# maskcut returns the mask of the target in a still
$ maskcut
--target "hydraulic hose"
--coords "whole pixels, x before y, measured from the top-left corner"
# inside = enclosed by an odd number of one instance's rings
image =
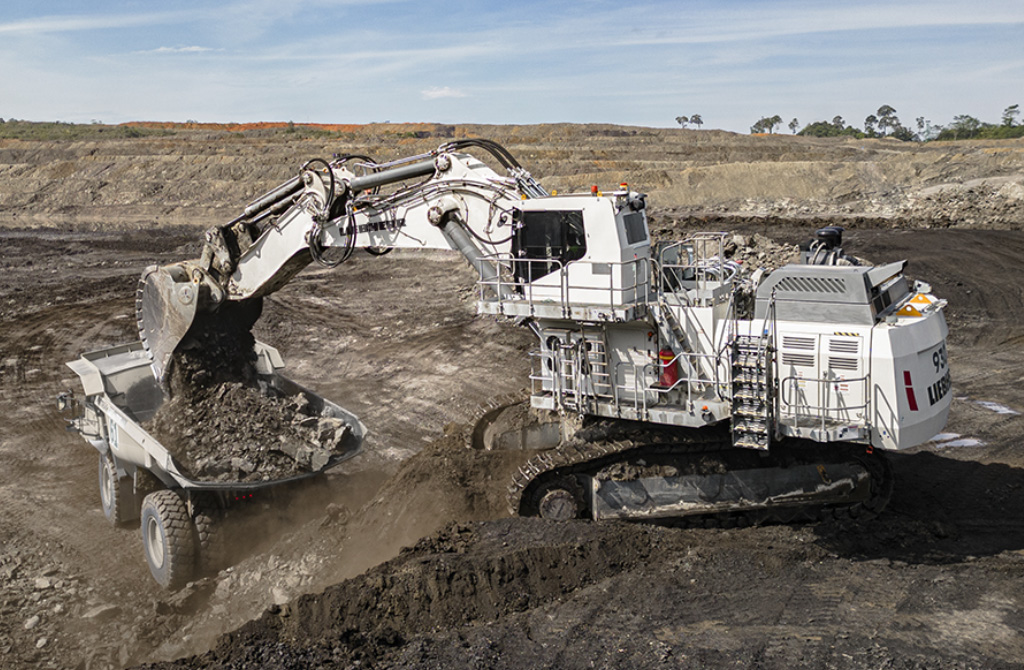
[[[250,218],[263,210],[276,204],[286,199],[302,188],[302,182],[300,177],[296,176],[261,196],[249,204],[241,214],[227,224],[229,226],[240,221]]]
[[[469,147],[477,147],[487,151],[493,156],[507,169],[523,169],[517,160],[506,148],[494,141],[480,138],[468,138],[470,139],[457,140],[449,143],[439,148],[438,152],[446,152]]]
[[[323,165],[329,177],[329,187],[325,199],[323,210],[320,214],[313,217],[315,224],[309,234],[308,245],[313,260],[323,267],[334,268],[348,260],[354,247],[355,239],[355,225],[350,226],[352,232],[348,240],[345,250],[340,258],[335,260],[327,260],[323,254],[324,250],[319,240],[323,230],[323,224],[329,217],[335,198],[337,187],[336,179],[332,167],[326,160],[319,158],[314,158],[307,161],[300,169],[300,174],[310,169],[310,165],[317,164]]]

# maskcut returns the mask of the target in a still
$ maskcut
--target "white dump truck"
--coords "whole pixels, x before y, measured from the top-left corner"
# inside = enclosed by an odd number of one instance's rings
[[[347,427],[344,439],[328,458],[316,460],[298,474],[268,481],[204,481],[191,477],[174,454],[143,427],[165,401],[165,395],[152,372],[150,358],[141,343],[137,342],[88,353],[66,364],[78,375],[84,391],[80,396],[71,392],[58,395],[59,407],[75,414],[69,425],[99,452],[98,477],[101,503],[106,518],[117,527],[140,521],[145,558],[155,580],[166,588],[178,588],[206,570],[219,567],[225,548],[221,542],[221,523],[226,513],[235,505],[258,496],[272,495],[276,489],[315,477],[360,453],[366,429],[356,416],[278,373],[285,365],[276,349],[261,343],[256,343],[256,368],[261,386],[280,396],[303,396],[304,403],[316,414],[343,422]]]

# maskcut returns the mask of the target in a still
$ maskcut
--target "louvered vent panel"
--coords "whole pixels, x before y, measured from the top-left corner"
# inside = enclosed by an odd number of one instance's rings
[[[789,365],[797,367],[814,367],[814,356],[809,354],[798,354],[786,352],[783,352],[782,357],[782,361],[783,365]]]
[[[804,293],[821,293],[838,294],[845,293],[846,289],[845,279],[834,277],[784,277],[777,285],[779,290],[791,292]]]
[[[831,369],[852,371],[856,371],[858,367],[858,359],[830,356],[828,360],[828,364]]]
[[[782,339],[782,348],[808,350],[815,350],[815,338],[811,337],[783,336]]]
[[[836,353],[844,353],[855,354],[859,353],[859,340],[840,340],[834,339],[829,341],[829,351]]]

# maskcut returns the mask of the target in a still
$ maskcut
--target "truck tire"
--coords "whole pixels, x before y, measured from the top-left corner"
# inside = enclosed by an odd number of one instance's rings
[[[133,496],[125,494],[131,489],[130,478],[119,476],[114,458],[109,453],[99,456],[99,466],[98,470],[100,497],[103,512],[108,521],[115,527],[125,525],[130,521],[138,518],[135,507],[136,502]]]
[[[223,530],[223,512],[213,496],[206,494],[199,494],[192,498],[193,512],[192,520],[195,528],[196,550],[196,569],[199,576],[213,575],[228,564],[227,547]]]
[[[141,518],[141,527],[144,551],[152,576],[163,587],[170,590],[176,590],[192,579],[195,571],[196,547],[193,525],[185,501],[179,493],[173,490],[165,489],[148,494],[142,503]]]

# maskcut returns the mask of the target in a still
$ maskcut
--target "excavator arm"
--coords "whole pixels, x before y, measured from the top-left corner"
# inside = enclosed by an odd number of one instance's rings
[[[304,164],[298,175],[250,203],[238,218],[206,232],[202,255],[197,259],[147,268],[141,278],[136,307],[140,337],[150,354],[155,377],[164,384],[172,355],[186,342],[197,323],[230,319],[235,327],[250,328],[260,314],[262,298],[280,289],[311,262],[333,268],[347,260],[359,246],[379,255],[396,248],[457,249],[487,281],[500,271],[487,257],[509,252],[520,201],[548,194],[500,145],[484,140],[465,140],[444,145],[432,152],[381,165],[364,156],[341,156],[330,161],[315,159]],[[459,150],[472,146],[489,151],[508,173],[502,177],[481,161]],[[495,281],[501,291],[514,291],[510,284]]]

